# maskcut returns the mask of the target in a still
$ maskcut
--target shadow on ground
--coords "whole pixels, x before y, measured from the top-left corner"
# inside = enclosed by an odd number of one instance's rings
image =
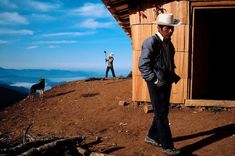
[[[195,134],[192,134],[184,136],[180,136],[173,139],[174,142],[181,141],[198,137],[210,135],[208,137],[194,143],[183,147],[181,148],[182,152],[181,155],[184,156],[195,156],[191,153],[200,149],[213,143],[223,139],[227,137],[232,136],[235,132],[235,124],[231,124],[227,125],[209,130],[207,131],[200,132]]]

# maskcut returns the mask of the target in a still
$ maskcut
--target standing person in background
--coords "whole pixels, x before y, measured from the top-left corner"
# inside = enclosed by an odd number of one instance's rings
[[[171,88],[173,82],[177,83],[181,79],[174,71],[176,67],[174,61],[174,57],[175,51],[174,46],[171,41],[171,37],[174,31],[174,26],[177,26],[182,22],[178,19],[174,19],[173,14],[159,14],[157,18],[157,24],[158,32],[154,35],[146,39],[143,43],[142,48],[141,55],[139,59],[139,69],[143,78],[146,81],[154,113],[152,124],[145,139],[145,142],[163,148],[163,152],[169,155],[176,155],[180,154],[180,150],[175,149],[172,138],[171,130],[169,124],[168,116],[170,104],[170,100]]]
[[[106,72],[106,79],[108,77],[108,73],[111,68],[112,75],[113,77],[117,77],[115,75],[113,64],[114,59],[113,54],[114,53],[110,53],[108,57],[106,58],[105,59],[107,65]]]

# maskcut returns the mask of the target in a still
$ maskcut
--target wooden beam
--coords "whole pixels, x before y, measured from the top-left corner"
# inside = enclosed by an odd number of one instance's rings
[[[130,25],[129,21],[129,17],[128,19],[119,19],[121,20],[117,22],[130,26],[128,25]]]
[[[107,8],[116,20],[120,26],[129,37],[131,36],[131,32],[129,24],[129,13],[128,4],[128,0],[102,0],[104,4],[105,4]]]
[[[113,1],[112,4],[113,7],[119,7],[125,5],[129,4],[128,3],[128,1],[126,0],[115,0],[117,1]]]
[[[120,16],[129,16],[129,9],[127,8],[128,9],[118,11],[117,14]]]
[[[199,106],[197,107],[204,106],[211,106],[226,107],[234,107],[235,109],[235,101],[229,100],[209,100],[195,99],[191,100],[193,99],[186,99],[185,102],[185,106]]]
[[[235,5],[235,1],[212,1],[214,2],[210,1],[203,1],[205,2],[201,1],[199,2],[192,2],[191,6],[192,5],[194,7],[203,7],[201,6],[205,7],[208,6],[208,7],[213,6],[226,6]]]

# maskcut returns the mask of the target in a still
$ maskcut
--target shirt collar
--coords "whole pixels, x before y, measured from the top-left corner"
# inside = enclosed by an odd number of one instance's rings
[[[164,38],[158,31],[157,34],[161,40],[162,42]]]

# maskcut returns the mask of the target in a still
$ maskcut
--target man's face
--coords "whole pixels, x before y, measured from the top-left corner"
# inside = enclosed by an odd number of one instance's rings
[[[171,38],[172,35],[174,31],[174,27],[172,26],[163,26],[163,27],[159,29],[159,33],[161,33],[161,35],[165,38]]]

